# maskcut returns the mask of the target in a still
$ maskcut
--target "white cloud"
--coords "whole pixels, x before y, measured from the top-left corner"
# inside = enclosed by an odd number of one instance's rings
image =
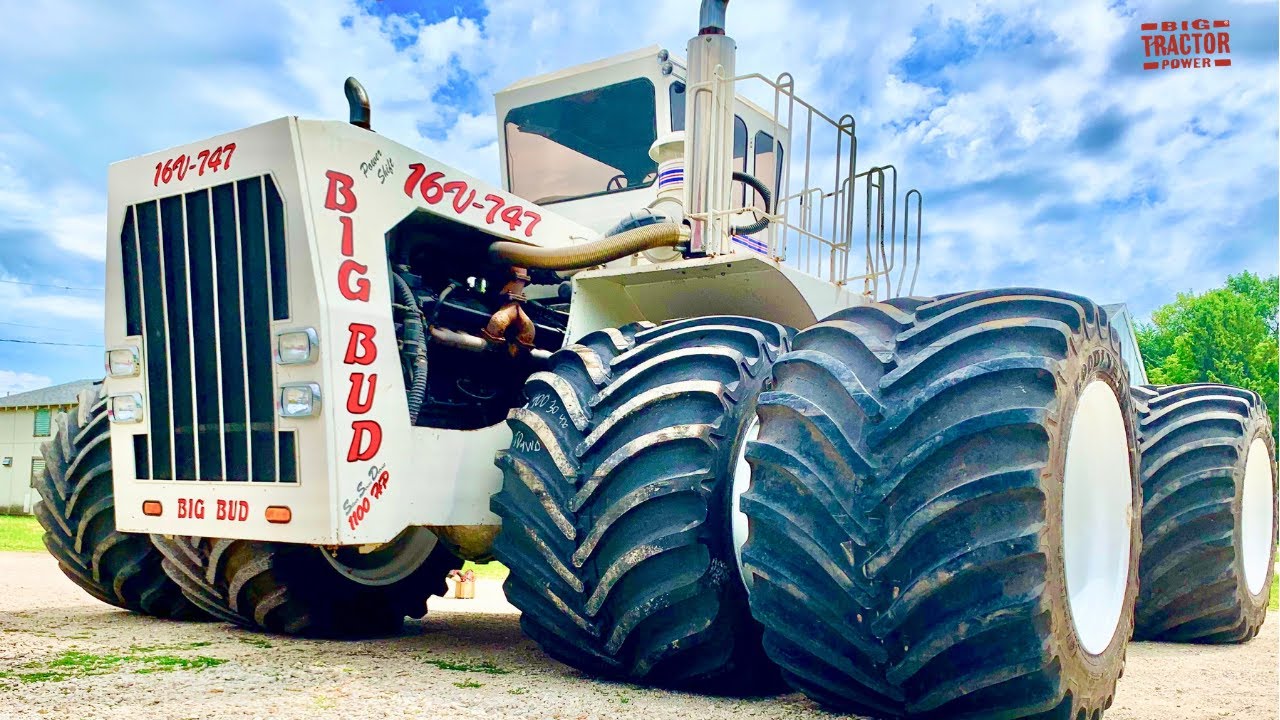
[[[49,377],[25,372],[18,372],[7,370],[0,370],[0,398],[15,393],[38,389],[52,385],[53,381]]]

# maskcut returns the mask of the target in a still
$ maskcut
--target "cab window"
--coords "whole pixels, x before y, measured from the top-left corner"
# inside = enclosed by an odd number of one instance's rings
[[[538,204],[551,203],[646,187],[655,182],[657,166],[648,153],[656,138],[656,89],[650,80],[640,78],[510,110],[504,122],[504,129],[511,191]]]
[[[775,143],[774,138],[767,133],[760,131],[755,135],[754,176],[769,186],[774,196],[774,204],[778,203],[781,184],[784,150],[780,142]],[[760,209],[765,210],[763,200],[756,194],[754,205]]]

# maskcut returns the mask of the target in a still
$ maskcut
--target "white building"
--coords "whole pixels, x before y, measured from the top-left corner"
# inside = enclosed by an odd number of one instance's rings
[[[95,380],[81,380],[11,395],[0,398],[0,514],[30,514],[34,503],[38,498],[32,480],[45,468],[39,447],[55,435],[56,427],[53,420],[57,413],[75,409],[80,391],[93,386]]]

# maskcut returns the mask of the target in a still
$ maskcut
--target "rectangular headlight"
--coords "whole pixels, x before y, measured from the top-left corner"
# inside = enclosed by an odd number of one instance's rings
[[[281,365],[305,364],[314,360],[316,351],[318,347],[318,339],[316,331],[310,328],[306,328],[301,330],[281,332],[277,337],[276,344],[276,361]]]
[[[298,384],[281,386],[279,396],[279,412],[282,417],[303,417],[315,415],[319,412],[321,399],[319,385],[313,384]]]
[[[133,347],[126,347],[107,350],[105,354],[105,368],[108,376],[114,378],[138,376],[140,366],[137,349]]]
[[[124,424],[129,423],[138,423],[142,421],[144,416],[143,401],[139,393],[110,396],[108,403],[108,415],[111,422]]]

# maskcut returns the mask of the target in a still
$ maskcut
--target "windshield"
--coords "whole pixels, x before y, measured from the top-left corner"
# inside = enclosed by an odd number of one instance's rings
[[[649,157],[649,151],[656,138],[656,112],[655,87],[649,79],[640,78],[514,109],[509,112],[504,123],[511,192],[541,204],[647,187],[656,179],[657,163]]]

